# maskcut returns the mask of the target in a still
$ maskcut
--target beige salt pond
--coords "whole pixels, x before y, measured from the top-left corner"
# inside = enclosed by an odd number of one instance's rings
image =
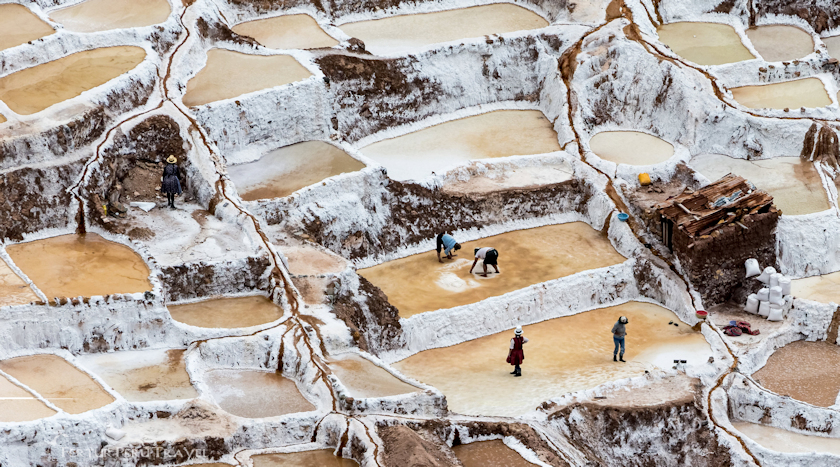
[[[0,422],[21,422],[34,420],[51,416],[57,412],[37,399],[35,395],[13,383],[4,376],[0,376]]]
[[[758,188],[766,191],[774,197],[774,203],[785,215],[798,215],[824,211],[831,208],[828,195],[817,172],[812,163],[802,160],[798,157],[782,157],[770,159],[749,161],[716,154],[702,154],[691,158],[690,166],[712,181],[717,180],[727,174],[732,173],[746,178]]]
[[[14,273],[4,261],[0,260],[0,307],[7,306],[27,304],[39,300],[32,289],[19,277]]]
[[[674,153],[674,147],[669,143],[655,136],[635,131],[604,131],[593,136],[589,142],[590,149],[600,158],[618,164],[641,165],[651,165],[667,161]]]
[[[0,8],[0,38],[0,50],[17,46],[46,36],[55,33],[54,29],[24,6],[15,4],[2,4]]]
[[[814,42],[810,34],[799,28],[787,25],[766,25],[747,29],[746,34],[755,49],[762,57],[766,61],[772,62],[794,60],[802,58],[814,52]]]
[[[186,93],[183,97],[183,103],[188,106],[197,106],[287,84],[305,79],[311,76],[309,71],[289,55],[274,55],[268,56],[244,54],[223,49],[214,48],[208,51],[206,64],[187,84]]]
[[[282,318],[282,309],[264,296],[245,296],[247,297],[220,298],[179,305],[166,305],[173,320],[190,325],[205,328],[242,328],[269,323]]]
[[[347,262],[341,257],[325,250],[323,251],[314,247],[306,246],[284,246],[280,249],[287,260],[290,273],[294,275],[312,275],[335,274],[344,271],[347,266]]]
[[[458,256],[453,260],[444,260],[443,264],[439,263],[434,251],[395,260],[357,272],[382,290],[388,297],[390,303],[398,308],[401,317],[408,318],[414,314],[473,303],[543,282],[583,271],[621,263],[626,259],[616,252],[607,238],[582,221],[511,232],[470,242],[463,242],[461,251],[452,251]],[[499,253],[498,264],[501,274],[491,273],[486,279],[477,274],[483,270],[481,260],[476,265],[473,274],[468,273],[473,261],[473,249],[487,246],[496,248]]]
[[[840,36],[835,36],[831,37],[821,38],[821,39],[826,46],[828,54],[832,57],[840,59]]]
[[[405,53],[424,46],[439,43],[523,30],[539,29],[548,26],[548,22],[536,13],[516,5],[501,3],[428,13],[402,15],[345,24],[339,27],[348,35],[363,40],[367,51],[377,55]]]
[[[791,284],[792,293],[795,297],[807,299],[825,303],[832,302],[836,304],[840,304],[840,272],[839,272],[793,280]]]
[[[840,346],[821,341],[815,342],[795,341],[777,350],[768,358],[766,365],[751,376],[765,388],[782,395],[786,395],[798,400],[822,407],[834,406],[840,387]]]
[[[140,256],[127,246],[106,240],[97,234],[89,233],[85,235],[66,235],[7,246],[7,251],[16,265],[23,271],[48,298],[105,295],[119,293],[136,293],[151,290],[149,279],[150,271]]]
[[[733,422],[734,428],[768,450],[786,453],[800,453],[821,452],[840,455],[840,439],[806,435],[770,426],[743,422]]]
[[[419,388],[404,382],[387,371],[364,358],[354,354],[346,354],[330,358],[328,363],[329,367],[349,391],[351,396],[355,398],[376,398],[393,396],[415,392],[420,392]]]
[[[118,46],[101,48],[75,53],[59,59],[19,71],[0,78],[0,99],[13,111],[22,115],[29,115],[43,110],[53,105],[78,96],[84,92],[101,85],[133,69],[145,59],[146,53],[144,49],[134,46]]]
[[[309,49],[336,46],[339,42],[327,34],[310,15],[302,14],[294,14],[250,21],[236,25],[232,29],[235,33],[252,37],[265,47],[276,49]]]
[[[287,146],[271,151],[256,161],[227,167],[229,176],[234,183],[241,198],[245,201],[285,197],[300,189],[322,181],[327,178],[344,173],[357,171],[364,168],[365,164],[353,158],[337,147],[321,141],[308,141]]]
[[[734,99],[740,104],[753,109],[782,109],[815,108],[830,105],[832,102],[822,82],[816,78],[806,78],[797,80],[771,84],[737,87],[731,89]]]
[[[171,11],[170,3],[166,0],[86,0],[78,4],[51,12],[50,17],[55,21],[62,24],[68,31],[83,32],[94,32],[115,29],[147,26],[162,23],[167,19]]]
[[[212,397],[221,408],[230,414],[246,418],[261,418],[278,416],[291,413],[312,411],[316,408],[301,395],[294,382],[275,372],[271,372],[252,370],[213,370],[205,373],[205,381],[210,388]]]
[[[534,465],[521,457],[517,452],[506,446],[502,440],[492,440],[490,441],[474,442],[467,444],[461,444],[452,448],[454,452],[464,467],[530,467]]]
[[[354,460],[338,457],[334,455],[332,450],[316,450],[293,453],[265,454],[256,455],[251,457],[254,467],[356,467],[359,465]]]
[[[658,28],[659,40],[670,48],[678,55],[700,65],[717,65],[748,60],[755,58],[744,45],[734,28],[725,24],[698,22],[677,22],[664,25]]]
[[[538,110],[500,110],[443,123],[405,135],[371,144],[361,149],[361,153],[386,167],[389,177],[396,180],[418,179],[429,175],[433,172],[439,174],[471,160],[505,157],[515,155],[542,154],[561,150],[551,122]]]
[[[137,402],[161,400],[191,399],[198,396],[190,381],[185,365],[184,350],[174,349],[127,351],[86,355],[79,357],[80,363],[89,371],[97,375],[128,401]]]

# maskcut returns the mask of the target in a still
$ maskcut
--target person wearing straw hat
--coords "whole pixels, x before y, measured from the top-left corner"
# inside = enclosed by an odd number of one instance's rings
[[[161,192],[166,194],[169,208],[175,209],[174,201],[175,195],[181,194],[182,191],[179,179],[179,169],[176,164],[177,160],[174,155],[170,155],[166,160],[167,163],[164,169],[162,179]]]
[[[514,371],[510,373],[517,377],[522,376],[520,366],[524,359],[523,345],[529,341],[528,338],[524,337],[522,327],[518,326],[515,330],[515,336],[510,340],[509,354],[507,358],[507,362],[515,366]]]

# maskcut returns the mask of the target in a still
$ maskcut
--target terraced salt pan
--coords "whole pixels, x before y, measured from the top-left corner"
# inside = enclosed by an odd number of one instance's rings
[[[294,14],[250,21],[236,25],[232,29],[235,33],[252,37],[266,47],[276,49],[309,49],[336,46],[339,42],[325,32],[311,16],[304,14]]]
[[[657,30],[660,42],[665,44],[678,55],[700,65],[717,65],[748,60],[755,58],[744,45],[734,28],[726,24],[698,22],[676,22],[661,26]]]
[[[785,157],[750,161],[717,154],[703,154],[691,158],[690,166],[712,181],[717,180],[727,174],[732,173],[746,178],[758,188],[766,191],[773,196],[775,205],[788,215],[798,215],[824,211],[831,208],[827,193],[813,164],[796,157]]]
[[[217,101],[236,97],[244,94],[287,84],[308,78],[312,74],[290,55],[276,55],[268,56],[244,54],[223,49],[214,48],[208,51],[206,66],[188,81],[186,93],[183,97],[183,103],[188,106],[197,106]]]
[[[420,389],[404,382],[387,371],[364,358],[351,353],[330,358],[328,364],[331,370],[348,389],[353,398],[376,398],[393,396],[421,391]]]
[[[256,455],[251,457],[254,467],[357,467],[358,463],[351,459],[347,459],[334,456],[332,450],[317,450],[315,451],[310,451],[282,454],[264,454]]]
[[[786,25],[766,25],[748,29],[746,33],[755,49],[765,61],[788,61],[802,58],[814,52],[814,42],[810,34],[797,27]]]
[[[840,439],[805,435],[775,427],[744,422],[733,422],[733,427],[763,447],[772,451],[788,453],[798,453],[821,452],[840,455]]]
[[[764,85],[747,86],[732,88],[731,92],[737,102],[749,108],[756,109],[768,108],[773,109],[797,109],[801,107],[810,108],[823,107],[831,104],[831,100],[828,95],[822,82],[816,78],[806,78],[797,80]]]
[[[344,271],[347,266],[347,262],[341,257],[313,247],[305,246],[284,246],[280,248],[287,260],[290,273],[296,275],[312,275],[335,274]]]
[[[553,152],[561,149],[551,123],[541,112],[534,110],[500,110],[444,123],[398,137],[371,144],[361,149],[361,153],[386,167],[389,177],[395,180],[406,180],[423,178],[433,173],[442,174],[448,170],[471,160],[505,157],[513,155],[527,155]]]
[[[53,105],[78,96],[84,92],[101,85],[133,69],[145,59],[146,53],[144,49],[134,46],[117,46],[101,48],[75,53],[59,59],[19,71],[0,78],[0,99],[13,111],[22,115],[29,115],[43,110]]]
[[[213,370],[205,373],[205,381],[210,388],[212,397],[222,409],[233,415],[248,418],[261,418],[278,416],[290,413],[311,411],[316,408],[300,394],[294,382],[274,372],[247,370]]]
[[[101,378],[128,401],[137,402],[159,400],[191,399],[199,396],[190,381],[184,362],[184,350],[176,349],[153,349],[155,350],[128,351],[94,354],[80,356],[79,360],[84,367]]]
[[[220,298],[180,305],[168,305],[167,307],[173,319],[180,322],[194,326],[206,328],[243,328],[273,322],[282,317],[282,309],[265,297],[261,296],[246,296],[248,297]]]
[[[24,6],[16,4],[2,4],[0,8],[0,50],[9,48],[29,42],[54,33],[54,29]]]
[[[357,271],[386,294],[390,303],[398,308],[401,317],[406,318],[418,313],[469,304],[543,282],[583,271],[621,263],[626,259],[615,251],[608,239],[582,221],[510,232],[474,241],[462,243],[461,251],[452,251],[456,258],[439,264],[435,250],[381,264]],[[474,259],[473,248],[494,247],[499,253],[498,263],[500,274],[490,273],[494,268],[488,267],[488,278],[479,276],[483,269],[481,260],[477,263],[472,274],[468,273]]]
[[[5,377],[0,375],[0,422],[21,422],[34,420],[51,416],[57,412],[39,400],[33,394],[14,384]]]
[[[840,304],[840,272],[793,280],[791,284],[792,294],[798,298],[803,298],[825,303],[831,302]]]
[[[340,29],[350,36],[360,39],[365,43],[366,50],[377,55],[389,55],[406,53],[428,45],[439,43],[523,30],[539,29],[548,26],[548,21],[530,10],[512,4],[500,3],[466,8],[428,13],[392,16],[380,19],[362,21],[341,25]]]
[[[28,304],[39,299],[28,285],[18,276],[14,273],[4,261],[0,260],[0,307],[5,306]]]
[[[451,410],[458,413],[476,415],[518,416],[530,411],[544,401],[568,393],[591,388],[607,382],[643,374],[652,367],[670,368],[674,359],[685,359],[690,363],[704,363],[713,353],[701,333],[693,331],[667,309],[648,303],[630,302],[622,305],[594,310],[567,317],[558,318],[524,327],[524,335],[531,340],[524,347],[525,358],[522,368],[523,377],[517,378],[508,373],[514,368],[505,362],[513,332],[507,331],[448,347],[423,351],[393,365],[399,372],[440,389],[446,396]],[[620,315],[628,317],[625,363],[612,361],[613,341],[610,330]],[[669,321],[678,322],[679,326],[668,325]]]
[[[342,150],[330,144],[319,141],[308,141],[284,147],[271,151],[256,161],[227,167],[229,176],[234,183],[241,198],[246,201],[285,197],[300,189],[338,174],[357,171],[364,168],[365,164],[353,158]]]
[[[166,21],[171,11],[170,3],[166,0],[86,0],[81,3],[54,11],[50,13],[50,18],[63,25],[65,29],[77,32],[89,32],[104,31],[114,29],[140,27],[158,24]]]
[[[840,346],[821,341],[815,342],[795,341],[775,351],[769,358],[765,366],[752,375],[757,382],[771,391],[822,407],[834,406],[840,387]]]
[[[840,36],[835,36],[831,37],[821,38],[822,42],[826,45],[828,54],[832,57],[840,59]]]
[[[645,133],[633,131],[604,131],[593,136],[589,141],[590,149],[599,157],[619,164],[640,165],[651,165],[666,161],[674,154],[674,147],[669,143],[657,137]]]
[[[452,448],[458,458],[465,467],[529,467],[534,465],[521,457],[517,452],[506,446],[502,440],[492,440],[490,441],[474,442],[467,444],[461,444]]]
[[[14,358],[0,361],[0,369],[15,378],[28,387],[35,391],[54,405],[71,414],[77,414],[104,406],[116,400],[91,378],[62,358],[54,355],[43,354]]]

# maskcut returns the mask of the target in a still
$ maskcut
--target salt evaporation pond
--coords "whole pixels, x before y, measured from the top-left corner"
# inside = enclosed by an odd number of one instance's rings
[[[58,413],[36,398],[36,396],[28,391],[14,384],[4,376],[0,376],[0,422],[21,422],[34,420],[51,416]]]
[[[283,313],[281,308],[264,296],[248,296],[244,297],[220,298],[179,305],[166,305],[173,320],[190,325],[205,328],[243,328],[272,322],[281,318]]]
[[[393,16],[379,19],[355,22],[341,25],[340,29],[350,36],[360,39],[365,43],[366,50],[376,55],[401,54],[432,44],[505,33],[514,31],[538,29],[548,26],[548,22],[536,13],[519,6],[502,3],[436,12]]]
[[[212,397],[221,408],[230,414],[246,418],[261,418],[278,416],[291,413],[312,411],[316,408],[301,395],[294,382],[275,372],[252,370],[213,370],[205,373],[205,382],[209,386]]]
[[[150,271],[140,256],[127,246],[106,240],[97,234],[89,233],[84,235],[65,235],[7,246],[7,251],[16,265],[21,269],[48,298],[106,295],[118,293],[136,293],[152,290],[149,280]]]
[[[46,36],[55,33],[54,29],[23,5],[13,4],[2,4],[0,10],[0,50],[17,46]]]
[[[228,175],[234,183],[241,198],[245,201],[285,197],[300,189],[320,182],[325,179],[339,174],[361,170],[366,166],[337,147],[322,141],[308,141],[287,146],[271,151],[256,161],[238,165],[228,166]]]
[[[612,246],[607,238],[583,221],[516,231],[463,243],[461,251],[453,251],[457,258],[439,263],[434,250],[381,264],[357,272],[386,293],[390,303],[398,308],[401,317],[406,318],[419,313],[469,304],[550,280],[587,270],[621,263],[626,260]],[[488,267],[488,278],[479,276],[483,269],[481,260],[477,263],[472,274],[468,273],[474,258],[474,248],[493,247],[499,252],[498,266],[501,274],[496,274],[492,267]]]
[[[561,150],[551,122],[538,110],[500,110],[443,123],[405,135],[371,144],[360,150],[364,155],[385,166],[391,179],[403,181],[425,177],[432,173],[443,174],[448,170],[472,160],[547,153]]]
[[[4,261],[0,260],[0,307],[7,306],[27,304],[39,300],[32,289],[18,276],[14,273]]]
[[[521,457],[517,452],[506,446],[502,440],[491,440],[458,445],[452,448],[454,452],[464,467],[531,467],[534,465]]]
[[[323,251],[313,247],[307,246],[284,246],[280,248],[287,260],[290,273],[296,275],[312,275],[335,274],[342,272],[347,267],[347,263],[343,258],[328,251]]]
[[[522,368],[523,377],[518,378],[508,374],[514,368],[505,362],[513,332],[509,330],[449,347],[423,351],[393,365],[402,373],[437,388],[446,395],[451,410],[457,413],[475,415],[519,416],[533,409],[546,400],[568,393],[591,388],[607,382],[640,375],[654,366],[669,370],[674,359],[683,359],[695,364],[707,361],[712,352],[703,335],[680,321],[673,312],[654,304],[631,302],[618,306],[598,309],[523,327],[524,333],[530,340],[524,347],[525,359]],[[628,317],[625,358],[628,363],[612,362],[613,340],[610,330],[620,316]],[[679,326],[670,325],[669,321],[677,322]]]
[[[77,357],[84,368],[101,378],[128,401],[137,402],[161,400],[191,399],[199,396],[190,381],[185,365],[184,356],[185,351],[178,349],[155,349],[151,350],[111,352],[86,355]]]
[[[144,49],[134,46],[117,46],[100,48],[76,53],[59,59],[19,71],[0,78],[0,99],[13,111],[22,115],[29,115],[43,110],[53,105],[78,96],[84,92],[106,83],[139,65],[144,60],[146,53]]]
[[[232,29],[235,33],[252,37],[265,47],[276,49],[309,49],[336,46],[339,42],[325,32],[311,16],[304,14],[292,14],[250,21],[236,25]]]
[[[115,400],[112,396],[105,391],[97,382],[62,358],[55,355],[43,354],[22,357],[18,357],[0,361],[0,369],[41,395],[45,399],[66,412],[72,414],[78,414],[107,405]]]
[[[635,131],[604,131],[593,136],[589,142],[590,149],[600,158],[620,164],[639,165],[651,165],[667,161],[674,153],[674,147],[669,143],[655,136]]]
[[[810,108],[823,107],[831,104],[831,100],[822,82],[815,77],[771,84],[736,87],[731,89],[733,96],[738,103],[752,109],[760,109],[764,108],[773,109],[797,109],[801,107]]]
[[[332,450],[315,450],[295,453],[263,454],[252,456],[253,467],[358,467],[358,463],[351,459],[347,459],[335,456]]]
[[[771,426],[742,422],[732,422],[734,428],[768,450],[787,453],[803,453],[820,452],[840,455],[840,439],[806,435]]]
[[[773,62],[800,59],[814,52],[814,42],[812,36],[805,31],[797,27],[786,25],[766,25],[748,29],[746,33],[756,51],[760,54],[765,61]]]
[[[833,302],[840,305],[840,271],[828,274],[793,280],[791,284],[792,293],[795,297],[807,299],[825,303]]]
[[[347,388],[353,398],[376,398],[393,396],[415,392],[420,392],[419,388],[404,382],[385,370],[366,359],[351,353],[330,358],[328,364],[331,370]]]
[[[154,25],[166,21],[171,11],[170,3],[166,0],[86,0],[81,3],[50,12],[50,16],[55,22],[60,23],[69,31],[82,32],[92,32]]]
[[[815,342],[795,341],[775,351],[769,358],[765,366],[751,376],[764,387],[779,394],[822,407],[834,406],[840,387],[840,346],[822,341]]]
[[[831,36],[833,37],[820,38],[826,46],[828,54],[832,57],[840,59],[840,36]]]
[[[712,181],[717,180],[727,174],[731,173],[744,177],[760,189],[769,192],[774,198],[774,203],[785,215],[798,215],[824,211],[831,208],[827,192],[824,188],[820,177],[813,164],[798,157],[781,157],[763,160],[750,160],[738,159],[718,154],[702,154],[691,158],[690,166]]]
[[[660,26],[657,30],[660,42],[665,44],[678,55],[700,65],[717,65],[748,60],[755,58],[744,45],[734,28],[726,24],[698,22],[676,22]]]
[[[218,48],[208,50],[206,64],[187,84],[186,93],[183,97],[183,103],[188,106],[197,106],[217,101],[236,97],[245,94],[287,84],[309,78],[312,74],[290,55],[275,55],[267,56],[246,54]]]

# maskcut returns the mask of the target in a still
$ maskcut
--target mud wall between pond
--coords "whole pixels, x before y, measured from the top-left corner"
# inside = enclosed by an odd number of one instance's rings
[[[233,261],[215,262],[202,262],[173,266],[162,267],[161,274],[166,301],[177,301],[228,294],[251,292],[255,290],[268,290],[271,270],[271,263],[266,255],[256,257],[248,257]]]
[[[398,310],[388,302],[387,296],[377,287],[372,284],[363,277],[352,273],[341,275],[338,281],[338,290],[333,306],[333,313],[347,325],[354,340],[361,350],[377,355],[384,351],[397,349],[402,339],[402,328],[400,324]]]

